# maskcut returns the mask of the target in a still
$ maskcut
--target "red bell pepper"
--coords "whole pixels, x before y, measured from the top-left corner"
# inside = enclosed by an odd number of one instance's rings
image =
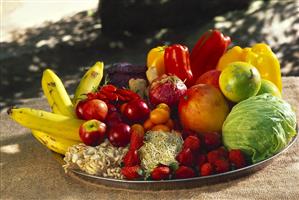
[[[166,74],[171,75],[175,75],[181,79],[183,81],[184,81],[187,86],[191,86],[193,82],[193,77],[190,65],[189,54],[188,48],[186,46],[178,44],[174,44],[174,45],[169,46],[165,49],[164,58],[164,62]]]
[[[225,52],[231,41],[230,37],[228,36],[223,35],[219,30],[209,30],[201,36],[197,42],[192,50],[190,57],[190,60],[191,68],[194,78],[194,80],[197,80],[200,76],[206,72],[216,68],[218,62],[220,58]]]

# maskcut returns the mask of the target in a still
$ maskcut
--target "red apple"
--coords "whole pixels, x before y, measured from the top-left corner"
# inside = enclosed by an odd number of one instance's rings
[[[135,123],[142,122],[149,117],[150,111],[150,110],[146,102],[141,99],[135,99],[131,101],[125,104],[125,105],[122,112],[125,117],[132,123]]]
[[[206,72],[203,74],[197,79],[195,84],[208,84],[213,86],[220,90],[219,83],[219,79],[221,72],[222,71],[218,70],[214,69],[216,70],[211,70]]]
[[[76,114],[79,119],[84,119],[83,112],[83,105],[87,102],[85,101],[79,101],[77,105],[76,106]]]
[[[106,103],[104,101],[97,99],[91,99],[93,100],[86,101],[83,105],[82,107],[83,111],[82,113],[83,119],[88,120],[92,119],[96,119],[102,121],[104,121],[106,117],[108,112],[108,108]]]
[[[117,124],[122,122],[123,120],[121,114],[119,112],[113,111],[114,112],[109,112],[105,120],[106,125],[107,123],[108,128],[112,127]]]
[[[111,144],[116,147],[125,147],[130,141],[130,137],[131,135],[130,130],[131,130],[130,126],[124,123],[119,123],[110,128],[110,129],[108,133],[108,138]]]
[[[105,137],[106,127],[105,123],[102,122],[94,119],[85,122],[81,125],[79,131],[80,137],[84,144],[88,145],[89,146],[96,146],[103,142]]]

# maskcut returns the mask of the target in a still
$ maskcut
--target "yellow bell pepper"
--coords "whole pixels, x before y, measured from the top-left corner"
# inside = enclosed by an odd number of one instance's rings
[[[278,88],[281,93],[282,89],[282,85],[280,68],[280,64],[276,56],[268,45],[263,43],[259,43],[249,48],[243,48],[236,46],[226,52],[220,59],[217,66],[217,70],[223,70],[229,63],[237,61],[241,61],[249,63],[256,67],[260,73],[261,77],[270,81],[274,83]]]
[[[159,77],[158,75],[157,68],[153,66],[154,67],[149,67],[146,72],[146,76],[148,80],[149,84],[150,83],[155,79]]]
[[[147,56],[147,66],[148,68],[155,67],[158,75],[159,76],[163,75],[165,73],[164,56],[165,48],[168,46],[159,46],[150,50]]]

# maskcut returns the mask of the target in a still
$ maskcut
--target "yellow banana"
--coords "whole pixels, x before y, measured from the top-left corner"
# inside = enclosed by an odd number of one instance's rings
[[[52,70],[48,69],[46,69],[43,73],[42,79],[41,84],[42,82],[42,88],[50,106],[53,112],[59,114],[65,115],[67,116],[76,118],[75,112],[74,111],[74,107],[68,94],[62,82],[59,78]]]
[[[76,117],[74,111],[74,107],[68,94],[62,82],[58,76],[50,69],[46,69],[43,73],[42,81],[42,86],[44,93],[53,112],[53,113],[60,114],[70,117]],[[60,137],[36,130],[32,130],[33,136],[44,145],[51,150],[60,154],[65,154],[69,146],[80,143],[78,141],[66,139]],[[65,133],[60,133],[62,137]]]
[[[97,89],[101,81],[103,76],[104,64],[103,62],[96,62],[85,74],[82,78],[75,92],[73,100],[73,104],[76,105],[79,100],[86,98],[86,94],[93,91],[93,89]]]
[[[59,137],[73,140],[80,141],[79,130],[80,125],[85,121],[73,118],[62,115],[48,112],[29,108],[13,108],[8,111],[11,118],[20,124],[25,127]]]
[[[35,138],[48,148],[53,151],[60,154],[65,154],[70,146],[74,145],[79,143],[79,141],[71,140],[66,139],[49,135],[46,133],[34,130],[32,130],[32,133]]]

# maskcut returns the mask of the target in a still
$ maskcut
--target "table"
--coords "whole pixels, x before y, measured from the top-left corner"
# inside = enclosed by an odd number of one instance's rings
[[[40,144],[31,134],[29,130],[20,126],[9,119],[7,115],[1,113],[0,117],[1,155],[1,190],[0,195],[1,199],[239,199],[299,199],[299,140],[286,152],[273,161],[269,166],[249,176],[227,182],[196,188],[171,191],[139,191],[123,190],[101,186],[95,186],[81,182],[65,174],[61,166],[53,157],[50,151]],[[283,96],[296,110],[298,124],[299,120],[299,77],[283,77]],[[45,99],[30,99],[21,106],[42,109],[49,109]]]

